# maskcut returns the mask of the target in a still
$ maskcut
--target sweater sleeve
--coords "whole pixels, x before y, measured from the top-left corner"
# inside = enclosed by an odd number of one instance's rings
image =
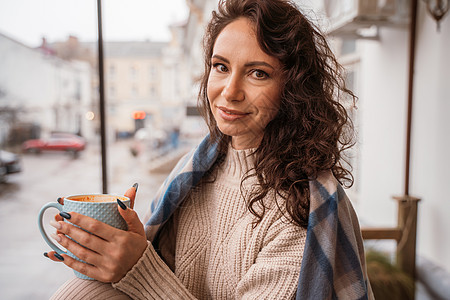
[[[306,229],[279,220],[271,226],[264,238],[263,246],[257,255],[256,261],[249,267],[238,284],[236,292],[236,299],[294,299],[296,293],[306,237]]]
[[[151,243],[148,241],[148,246],[143,255],[131,270],[118,282],[113,284],[113,287],[125,293],[133,299],[173,299],[175,300],[196,299],[181,282],[155,251]]]

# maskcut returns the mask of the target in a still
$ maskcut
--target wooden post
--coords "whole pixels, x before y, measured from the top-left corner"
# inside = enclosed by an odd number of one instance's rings
[[[399,268],[413,279],[414,288],[415,288],[416,272],[416,240],[417,224],[418,206],[419,198],[406,195],[401,196],[396,196],[392,197],[398,202],[398,225],[394,228],[374,228],[361,228],[362,236],[364,240],[378,240],[389,239],[397,241],[396,258],[396,263]]]
[[[397,244],[397,263],[398,267],[413,278],[414,282],[416,279],[416,243],[417,221],[418,203],[420,199],[415,197],[404,195],[405,196],[393,197],[393,198],[398,201],[398,226],[402,231],[402,235]]]

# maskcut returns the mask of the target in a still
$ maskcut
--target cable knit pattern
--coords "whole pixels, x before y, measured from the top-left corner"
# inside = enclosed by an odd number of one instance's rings
[[[86,280],[74,277],[59,288],[56,292],[49,300],[103,300],[107,299],[110,300],[128,300],[131,298],[123,293],[113,288],[112,288],[111,284],[101,282],[93,280]]]
[[[266,198],[264,203],[268,206],[262,220],[258,225],[254,225],[255,218],[248,210],[240,189],[240,183],[245,173],[253,167],[252,150],[233,150],[231,147],[225,160],[211,176],[216,178],[215,182],[210,182],[212,178],[205,178],[200,185],[192,189],[191,193],[162,229],[159,240],[159,248],[162,258],[157,255],[151,244],[141,259],[127,275],[114,286],[135,299],[291,299],[295,297],[306,236],[306,230],[291,223],[284,213],[275,205],[274,198]],[[244,192],[254,184],[254,178],[244,181]]]

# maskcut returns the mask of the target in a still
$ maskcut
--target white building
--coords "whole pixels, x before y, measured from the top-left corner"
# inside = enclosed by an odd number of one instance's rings
[[[34,124],[40,127],[43,134],[53,131],[65,131],[87,135],[91,134],[85,115],[89,108],[91,96],[90,84],[91,76],[89,65],[83,62],[75,61],[65,61],[41,50],[31,48],[0,33],[0,88],[1,92],[0,101],[0,108],[10,113],[14,112],[15,123],[21,123]],[[13,123],[3,122],[3,134],[8,132]]]
[[[180,43],[177,34],[178,27],[172,27],[173,37],[172,42],[138,41],[104,41],[104,48],[105,101],[107,109],[107,127],[110,134],[127,135],[132,134],[138,129],[144,127],[164,129],[180,126],[184,113],[184,105],[189,85],[185,79],[187,71]],[[88,49],[95,55],[97,43],[79,43],[77,47]],[[98,79],[94,76],[92,86],[98,90]],[[142,119],[135,119],[137,112]],[[95,60],[88,57],[83,59]],[[68,42],[58,44],[64,45]]]

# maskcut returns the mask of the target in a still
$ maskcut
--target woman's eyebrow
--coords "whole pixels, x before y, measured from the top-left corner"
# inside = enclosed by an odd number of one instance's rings
[[[267,63],[263,61],[253,61],[249,62],[244,65],[245,67],[260,66],[264,66],[268,67],[272,69],[276,69],[274,67]],[[229,60],[222,56],[217,54],[213,55],[212,58],[215,58],[224,61],[224,62],[229,64],[230,62]]]
[[[252,61],[254,62],[249,62],[245,64],[246,67],[259,66],[264,66],[268,67],[272,69],[276,69],[274,67],[267,63],[263,61]]]
[[[223,61],[227,63],[229,63],[229,60],[222,56],[217,54],[216,54],[211,57],[214,58],[215,58]]]

